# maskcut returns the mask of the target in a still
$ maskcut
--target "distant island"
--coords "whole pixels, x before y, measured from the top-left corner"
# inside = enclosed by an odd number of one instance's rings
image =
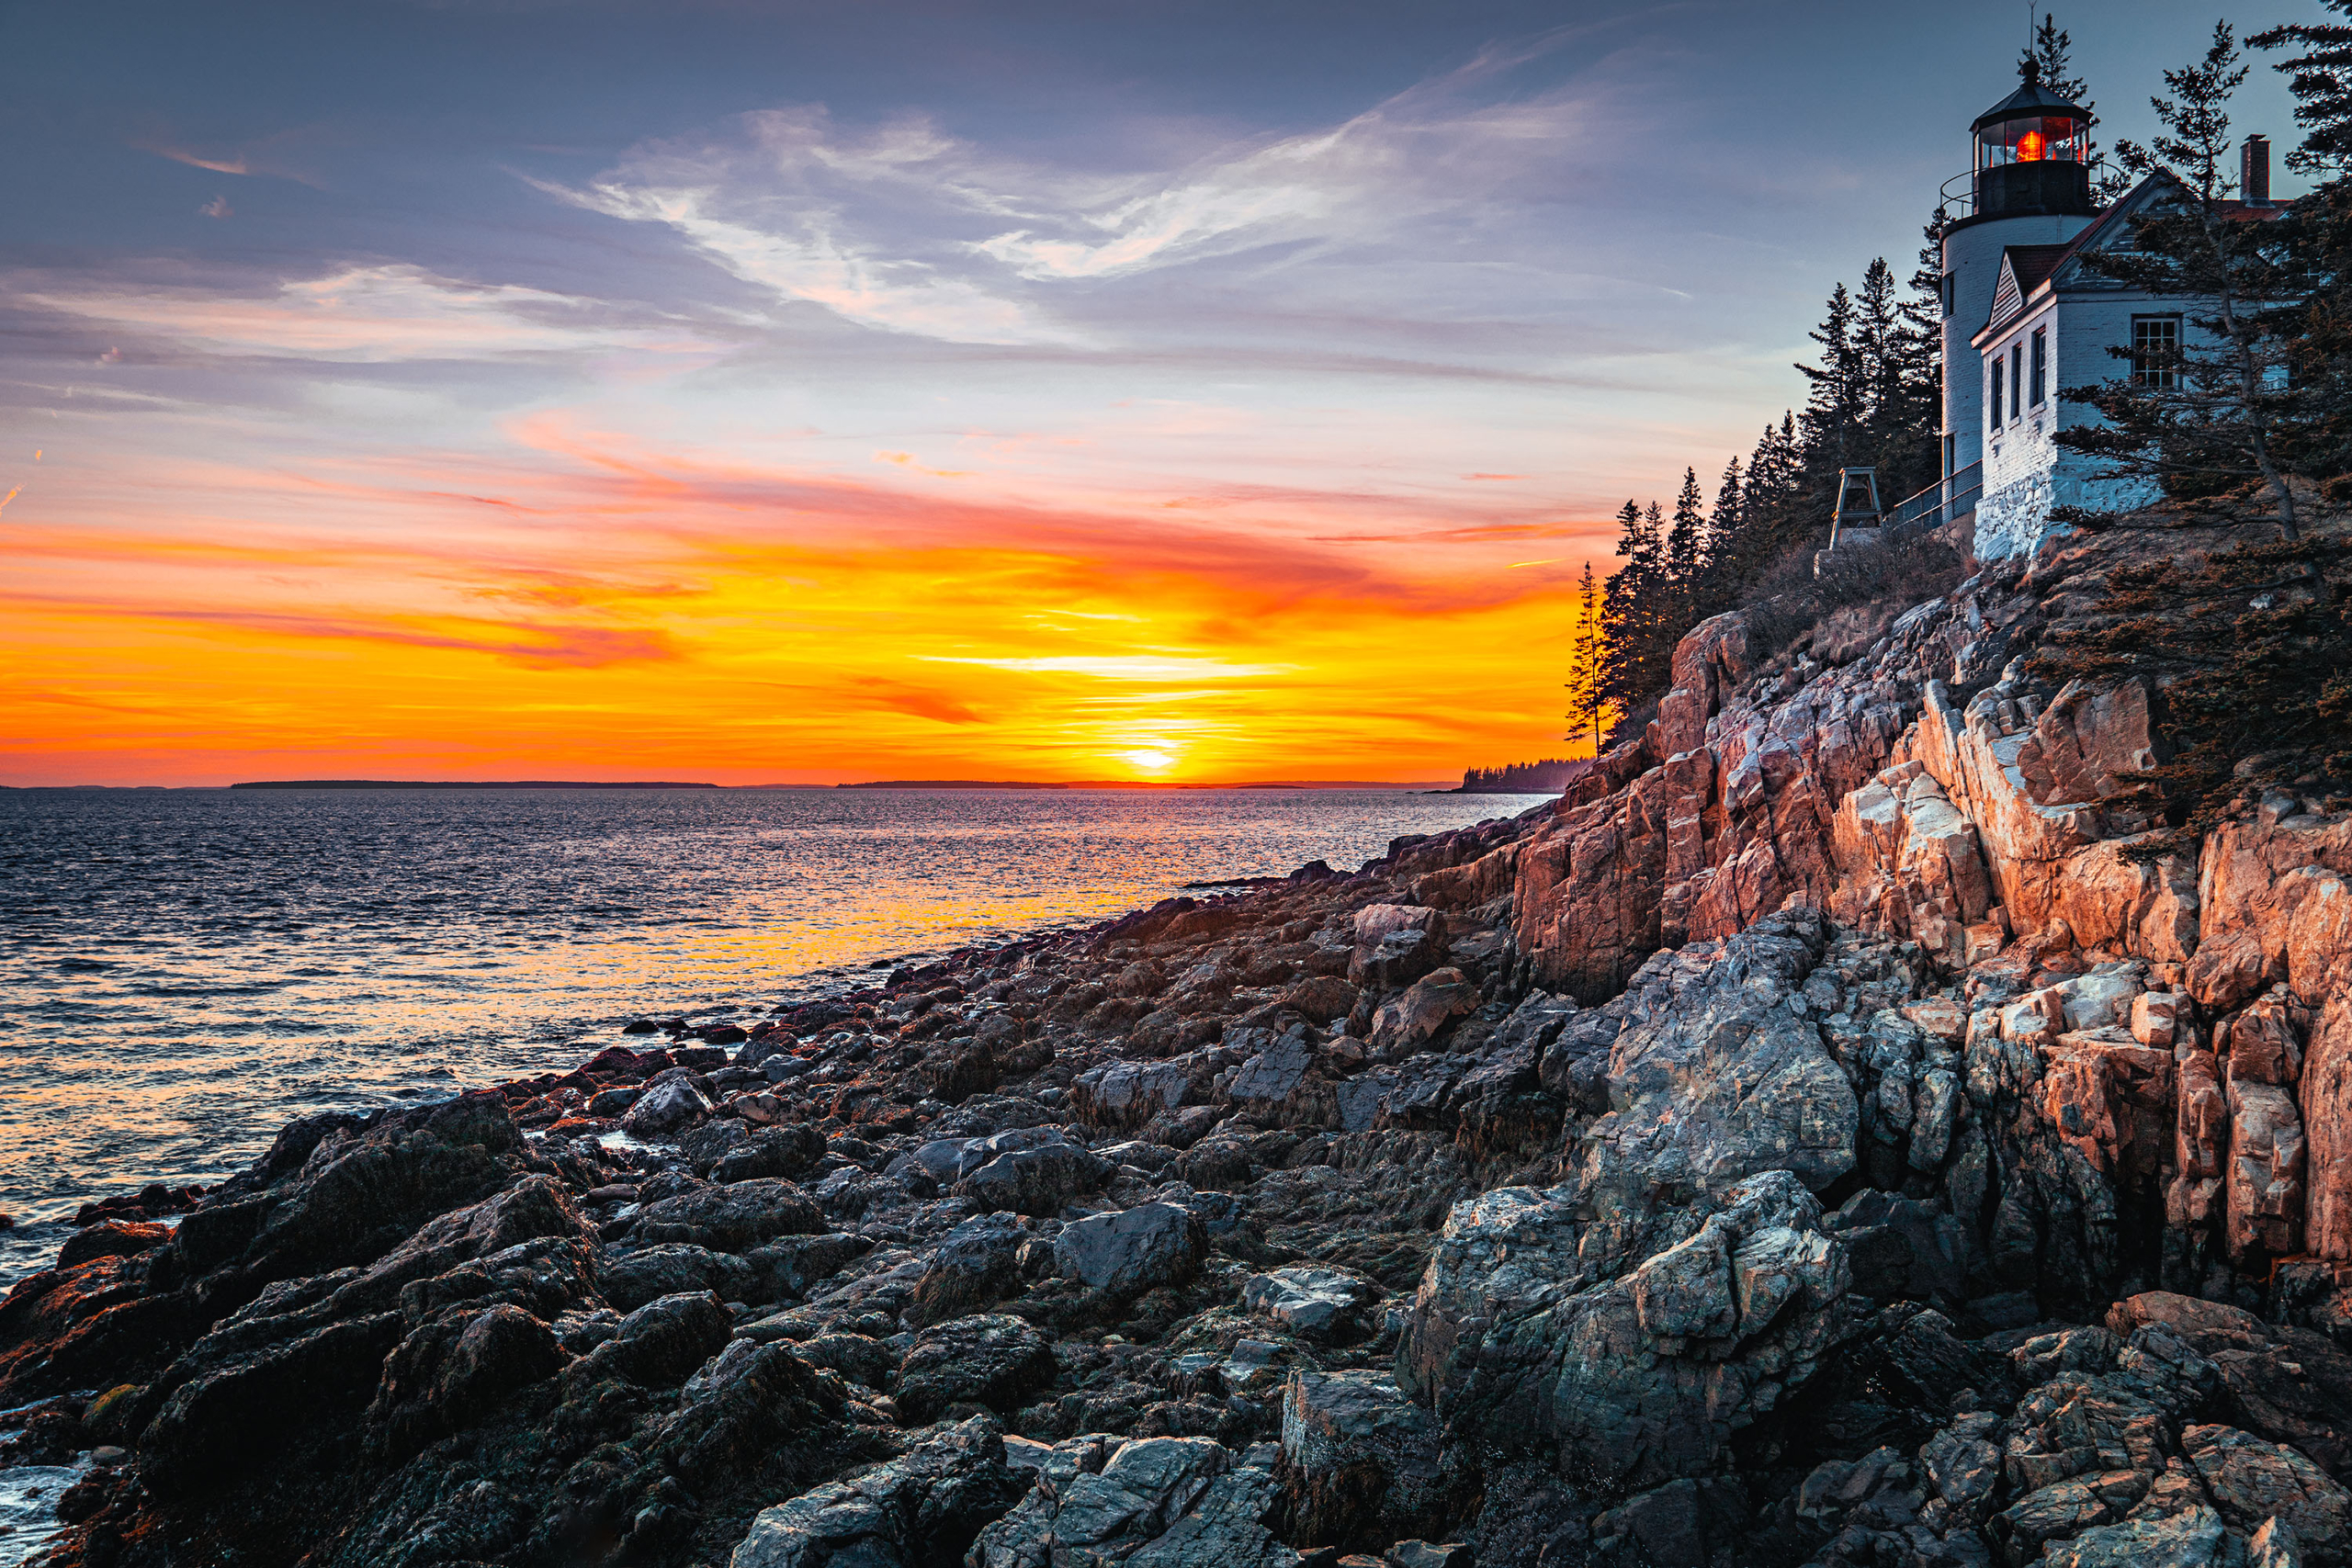
[[[1499,768],[1466,770],[1461,785],[1452,793],[1469,794],[1552,794],[1563,792],[1569,784],[1594,766],[1592,758],[1570,760],[1552,760],[1510,764]]]
[[[715,790],[722,786],[705,782],[646,781],[611,782],[544,780],[504,781],[421,781],[346,779],[266,781],[237,783],[227,786],[233,790],[368,789],[421,790],[514,789],[621,790],[679,789]]]

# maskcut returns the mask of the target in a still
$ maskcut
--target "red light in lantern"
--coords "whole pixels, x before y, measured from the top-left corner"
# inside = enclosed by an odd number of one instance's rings
[[[2029,130],[2018,140],[2017,155],[2020,162],[2042,161],[2047,156],[2047,143],[2043,135],[2038,130]]]

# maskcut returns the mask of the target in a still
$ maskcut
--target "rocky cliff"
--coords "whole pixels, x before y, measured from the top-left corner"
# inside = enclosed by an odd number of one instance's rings
[[[1374,864],[908,968],[882,986],[728,1029],[409,1111],[310,1118],[175,1223],[181,1193],[119,1201],[0,1303],[0,1461],[73,1465],[56,1564],[720,1564],[738,1568],[1417,1565],[2330,1564],[2352,1553],[2352,822],[2326,802],[2258,791],[2193,853],[2143,860],[2144,822],[2102,802],[2163,758],[2148,687],[2039,685],[2026,657],[2085,607],[2121,544],[2094,539],[1916,606],[1843,663],[1805,643],[1765,658],[1736,615],[1693,631],[1656,721],[1538,812],[1394,847]]]

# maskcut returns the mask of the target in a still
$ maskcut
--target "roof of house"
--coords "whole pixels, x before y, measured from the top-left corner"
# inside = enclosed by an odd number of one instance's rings
[[[2171,177],[2158,173],[2146,177],[2120,198],[2100,211],[2091,223],[2063,245],[2007,246],[1987,322],[1973,338],[1974,344],[2006,331],[2047,291],[2054,291],[2064,280],[2060,276],[2085,253],[2103,246],[2125,230],[2129,219],[2145,209]],[[2267,221],[2283,216],[2286,209],[2282,204],[2254,205],[2232,198],[2218,204],[2222,216],[2235,221]]]

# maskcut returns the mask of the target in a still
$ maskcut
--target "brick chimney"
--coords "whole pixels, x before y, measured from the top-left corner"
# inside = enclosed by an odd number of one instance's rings
[[[2267,137],[2256,133],[2245,138],[2241,150],[2241,198],[2250,206],[2270,206],[2269,174],[2269,144]]]

